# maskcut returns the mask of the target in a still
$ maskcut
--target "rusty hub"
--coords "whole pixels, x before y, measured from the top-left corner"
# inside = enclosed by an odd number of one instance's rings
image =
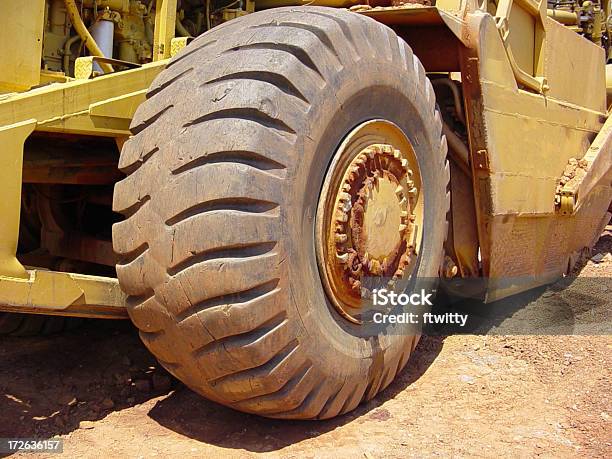
[[[325,181],[317,215],[317,253],[324,286],[333,304],[342,316],[354,323],[361,323],[362,299],[370,297],[374,288],[394,289],[397,281],[411,274],[418,251],[422,218],[422,199],[419,192],[420,178],[417,160],[410,142],[398,127],[388,121],[377,120],[367,122],[356,128],[343,143],[335,156]]]

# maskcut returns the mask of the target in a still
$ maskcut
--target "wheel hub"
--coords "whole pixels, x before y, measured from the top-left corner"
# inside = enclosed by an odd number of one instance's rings
[[[361,323],[362,300],[371,296],[373,289],[384,287],[392,289],[398,280],[410,273],[417,254],[419,217],[420,213],[419,190],[420,177],[414,152],[408,140],[395,125],[384,121],[367,122],[354,130],[340,148],[330,169],[320,202],[318,232],[323,241],[318,252],[324,284],[333,304],[342,316],[355,323]]]

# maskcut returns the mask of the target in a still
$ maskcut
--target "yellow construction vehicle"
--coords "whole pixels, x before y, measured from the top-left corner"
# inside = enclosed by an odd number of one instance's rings
[[[581,253],[591,247],[610,217],[612,166],[612,124],[606,100],[609,1],[465,0],[375,0],[362,4],[348,0],[148,0],[7,0],[0,2],[0,306],[1,332],[52,331],[64,326],[63,317],[131,318],[146,345],[168,371],[205,397],[243,411],[279,418],[327,418],[348,412],[389,385],[408,360],[420,335],[398,323],[371,328],[364,304],[378,286],[394,291],[433,289],[438,282],[484,279],[480,294],[486,303],[551,281],[569,271]]]

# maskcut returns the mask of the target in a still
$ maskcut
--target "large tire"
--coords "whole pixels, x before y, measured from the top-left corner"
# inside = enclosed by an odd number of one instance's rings
[[[434,92],[422,66],[409,47],[392,30],[368,18],[342,10],[314,7],[289,7],[256,13],[227,23],[197,38],[168,64],[149,89],[146,102],[139,106],[131,126],[133,135],[123,148],[119,167],[129,175],[115,187],[114,209],[127,217],[113,228],[114,247],[125,259],[117,268],[120,284],[129,296],[128,312],[147,347],[171,373],[205,397],[242,411],[278,418],[329,418],[349,411],[387,386],[404,366],[419,337],[387,332],[364,338],[331,307],[321,283],[314,248],[314,223],[318,198],[330,158],[345,135],[356,125],[368,119],[385,118],[400,127],[416,147],[425,192],[425,232],[417,275],[437,278],[446,230],[449,170],[440,116],[435,107]]]

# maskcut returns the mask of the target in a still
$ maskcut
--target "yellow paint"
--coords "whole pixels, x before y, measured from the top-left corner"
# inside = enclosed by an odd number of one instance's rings
[[[112,136],[129,134],[125,120],[131,119],[136,108],[133,103],[115,105],[117,111],[114,124],[106,112],[107,121],[103,123],[91,116],[90,109],[102,103],[147,89],[154,78],[165,67],[166,61],[158,61],[138,68],[101,76],[90,80],[75,80],[62,84],[52,85],[13,95],[0,100],[0,126],[13,124],[28,119],[36,119],[38,131],[73,133],[86,133],[92,135]]]
[[[0,27],[0,64],[1,68],[0,77],[0,93],[25,90],[39,83],[40,79],[40,63],[41,59],[45,0],[11,1],[0,1],[0,17],[2,21],[2,27]]]
[[[156,0],[155,32],[154,36],[153,59],[155,61],[171,57],[172,39],[175,35],[176,14],[177,0]]]
[[[16,253],[18,242],[19,225],[21,202],[23,153],[24,142],[34,129],[36,122],[30,119],[13,125],[0,127],[0,143],[2,150],[0,157],[0,183],[2,183],[2,198],[0,202],[0,274],[16,278],[23,278],[27,277],[26,271],[16,258]]]
[[[127,318],[125,307],[125,296],[120,289],[117,279],[77,274],[38,270],[29,270],[26,277],[22,279],[15,279],[0,275],[0,303],[4,309],[34,313],[57,313],[87,317],[91,316],[113,318]]]

